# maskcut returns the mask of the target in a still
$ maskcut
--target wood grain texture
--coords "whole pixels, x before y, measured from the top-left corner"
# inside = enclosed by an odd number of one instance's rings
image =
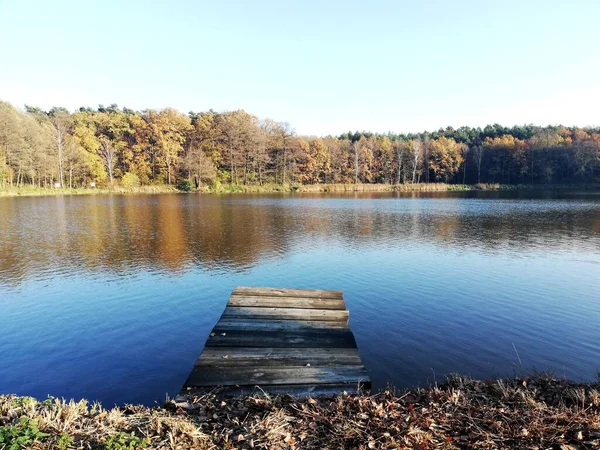
[[[228,306],[221,317],[226,318],[237,318],[248,319],[246,318],[263,319],[294,320],[341,321],[342,322],[348,322],[349,314],[347,310],[321,310],[311,309],[289,308],[246,307],[238,307]]]
[[[332,384],[358,383],[362,381],[368,381],[368,375],[363,365],[359,366],[327,367],[256,367],[215,368],[211,367],[195,367],[185,385],[192,386],[250,385],[265,385]]]
[[[370,380],[360,358],[354,337],[348,326],[349,315],[341,291],[239,287],[234,290],[222,315],[210,334],[203,350],[187,380],[181,394],[217,392],[224,395],[237,395],[264,392],[302,396],[309,395],[327,395],[345,392],[355,392],[362,387],[370,388]]]
[[[284,297],[306,297],[319,298],[342,299],[343,295],[342,291],[307,289],[286,289],[278,288],[256,287],[236,287],[233,292],[233,295],[250,295]]]
[[[346,310],[345,304],[343,299],[315,298],[285,297],[272,297],[260,296],[238,295],[232,295],[229,300],[228,306],[247,307],[261,307],[284,308],[314,309],[335,310]]]
[[[204,367],[208,366],[219,367],[248,366],[307,366],[314,367],[323,366],[362,365],[357,348],[315,348],[311,347],[303,348],[253,347],[206,347],[196,362],[196,367]]]
[[[305,320],[299,321],[293,320],[259,319],[248,318],[246,319],[222,317],[214,328],[224,331],[232,330],[261,331],[270,331],[274,332],[283,331],[315,330],[322,329],[348,329],[348,323],[336,321],[315,321]]]

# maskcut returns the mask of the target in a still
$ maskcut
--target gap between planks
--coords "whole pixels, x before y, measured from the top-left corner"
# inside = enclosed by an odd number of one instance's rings
[[[240,318],[245,319],[249,318],[258,319],[300,320],[335,321],[348,322],[349,314],[347,310],[302,309],[301,308],[257,307],[241,307],[227,306],[222,315],[223,318]]]
[[[230,330],[249,331],[270,331],[274,332],[293,331],[321,330],[332,329],[348,329],[348,323],[339,321],[291,320],[267,319],[255,319],[251,318],[221,318],[215,327],[215,330],[226,331]]]
[[[312,348],[316,347],[325,348],[356,348],[356,343],[352,332],[346,329],[318,330],[310,330],[288,331],[277,333],[270,331],[241,331],[237,330],[223,331],[216,327],[213,330],[206,343],[206,347],[217,347],[221,346],[232,347],[267,347],[290,348]]]
[[[356,390],[361,386],[370,387],[370,380],[360,358],[354,337],[348,326],[349,315],[341,291],[237,287],[232,293],[224,311],[207,340],[204,350],[196,362],[182,393],[220,386],[227,392],[239,391],[250,392],[258,388],[267,392],[308,394],[312,392],[337,393]]]

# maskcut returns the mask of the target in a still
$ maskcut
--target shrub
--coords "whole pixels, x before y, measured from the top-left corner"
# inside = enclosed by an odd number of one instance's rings
[[[61,433],[58,438],[56,442],[56,447],[57,445],[58,450],[68,450],[73,444],[73,438],[69,435],[65,433]]]
[[[211,186],[210,187],[212,192],[220,192],[222,188],[222,184],[220,180],[219,179],[215,179],[211,184]]]
[[[115,435],[111,436],[104,445],[105,450],[133,450],[144,447],[148,445],[148,440],[144,438],[144,439],[138,437],[134,434],[129,434],[122,432],[120,432]]]
[[[0,448],[10,450],[19,450],[23,448],[29,448],[36,442],[48,436],[48,434],[40,432],[37,422],[27,417],[21,417],[20,421],[15,425],[0,427]]]
[[[193,190],[193,186],[191,182],[188,180],[182,180],[177,186],[177,188],[178,190],[188,192]]]
[[[121,182],[122,187],[130,189],[133,188],[139,187],[141,183],[139,177],[135,174],[128,172],[126,172],[123,176]]]

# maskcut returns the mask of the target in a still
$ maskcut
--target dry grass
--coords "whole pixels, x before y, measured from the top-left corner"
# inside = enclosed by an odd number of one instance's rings
[[[327,184],[301,185],[296,188],[298,192],[316,193],[317,192],[427,192],[438,191],[461,190],[469,190],[474,189],[470,186],[464,185],[457,185],[441,183],[396,184],[360,184]]]
[[[26,185],[19,187],[6,186],[0,186],[0,197],[47,196],[80,195],[117,194],[146,194],[169,193],[179,192],[174,186],[164,185],[150,185],[127,188],[119,186],[115,186],[110,188],[97,188],[92,189],[74,188],[73,189],[67,188],[60,189],[48,188],[43,188]]]
[[[98,405],[53,399],[40,402],[26,397],[0,396],[0,449],[3,433],[27,417],[41,431],[36,440],[20,448],[139,449],[225,449],[242,448],[273,449],[463,449],[600,449],[600,384],[576,384],[546,376],[488,382],[453,375],[444,385],[395,393],[389,390],[382,393],[299,399],[288,396],[252,396],[227,399],[211,394],[168,402],[164,408],[129,406],[107,410]],[[12,444],[4,442],[6,449]]]
[[[362,183],[354,184],[315,184],[311,185],[289,184],[277,184],[269,183],[264,185],[253,184],[244,185],[228,184],[220,184],[216,187],[204,185],[192,192],[225,194],[238,193],[249,193],[253,194],[268,193],[321,193],[328,192],[332,193],[351,192],[425,192],[466,191],[531,190],[541,189],[584,190],[600,190],[600,185],[508,185],[488,183],[483,183],[472,185],[437,183],[393,184]],[[179,192],[175,186],[165,185],[151,185],[127,188],[119,186],[115,186],[111,188],[85,189],[64,189],[40,188],[27,185],[18,188],[0,184],[0,197],[33,196],[81,195],[106,194],[110,193],[125,194],[145,194],[172,193]]]

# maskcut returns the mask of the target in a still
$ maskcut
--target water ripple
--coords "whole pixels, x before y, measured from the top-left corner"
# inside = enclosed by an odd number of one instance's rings
[[[0,392],[89,398],[111,403],[158,401],[178,391],[234,285],[266,285],[343,290],[360,351],[377,388],[391,382],[400,387],[426,383],[454,371],[487,378],[535,367],[577,379],[590,379],[598,368],[600,308],[600,196],[562,194],[556,198],[506,198],[506,194],[376,194],[273,196],[114,196],[0,199],[0,356]]]

